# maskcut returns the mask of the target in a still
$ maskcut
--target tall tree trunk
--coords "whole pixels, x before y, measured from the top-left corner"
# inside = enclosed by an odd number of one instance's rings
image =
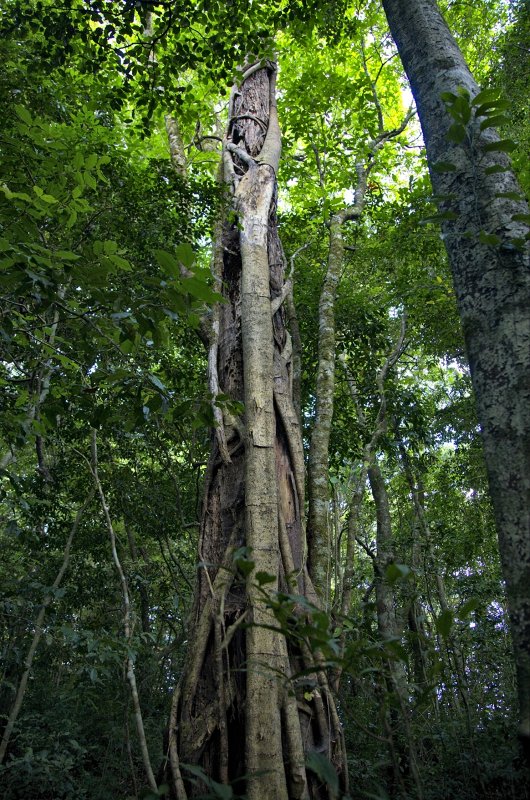
[[[325,754],[344,778],[345,772],[340,725],[326,678],[317,665],[310,676],[314,689],[305,693],[291,677],[319,658],[299,651],[280,631],[257,583],[265,578],[272,597],[277,589],[315,596],[305,568],[303,455],[299,422],[292,403],[291,340],[285,325],[284,260],[276,225],[276,173],[281,149],[275,98],[275,66],[256,64],[246,68],[240,85],[231,94],[228,129],[223,148],[224,180],[232,197],[232,210],[226,215],[214,245],[214,272],[220,277],[226,302],[220,306],[211,335],[211,368],[216,370],[220,393],[245,404],[243,419],[224,411],[222,435],[215,435],[206,476],[200,543],[200,567],[192,624],[193,635],[185,672],[175,694],[170,722],[169,745],[173,795],[180,800],[203,792],[209,781],[232,783],[251,800],[322,800],[335,797],[334,792],[305,767],[306,756],[313,751]],[[201,768],[204,780],[194,788],[181,763]]]
[[[329,446],[333,414],[335,383],[336,339],[335,330],[335,306],[338,288],[344,265],[344,224],[349,221],[358,222],[364,211],[369,174],[374,167],[377,154],[387,143],[404,131],[411,117],[411,113],[407,113],[399,127],[385,131],[382,112],[375,86],[372,84],[374,100],[379,110],[379,126],[378,135],[367,143],[367,156],[358,159],[355,165],[356,179],[353,203],[332,215],[329,224],[329,247],[326,273],[319,300],[318,358],[315,399],[315,418],[312,431],[308,470],[309,511],[308,516],[308,558],[310,575],[315,587],[326,603],[329,599],[331,576],[330,572],[331,554],[329,515],[330,496],[329,481]],[[321,188],[325,187],[324,175],[321,169],[318,151],[314,147]]]
[[[376,509],[376,556],[374,560],[374,572],[378,631],[383,642],[399,641],[400,633],[396,614],[394,590],[386,575],[386,570],[394,561],[394,547],[390,506],[385,481],[379,466],[374,462],[368,470],[368,477]],[[404,663],[398,658],[392,657],[387,659],[388,681],[389,688],[397,701],[397,707],[390,725],[391,745],[390,749],[393,762],[396,784],[399,785],[400,775],[400,765],[396,760],[396,755],[406,755],[418,798],[423,796],[422,784],[418,766],[416,744],[412,735],[410,721],[409,688]]]
[[[512,199],[521,191],[493,127],[483,126],[486,110],[478,103],[471,107],[463,138],[460,133],[446,135],[454,122],[441,94],[466,89],[472,102],[479,90],[434,0],[383,0],[384,9],[417,103],[435,195],[448,197],[440,210],[452,212],[443,225],[444,240],[449,255],[470,365],[499,539],[501,557],[506,583],[517,672],[520,709],[520,736],[530,759],[530,311],[530,255],[525,237],[528,233],[528,204],[523,200]],[[492,246],[480,231],[497,236],[498,244]],[[444,164],[454,165],[444,172]]]

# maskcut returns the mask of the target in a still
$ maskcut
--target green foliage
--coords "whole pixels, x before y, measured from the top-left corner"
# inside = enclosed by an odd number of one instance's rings
[[[416,122],[374,155],[369,147],[381,130],[400,126],[408,101],[378,3],[207,3],[153,4],[152,32],[145,33],[147,4],[8,0],[0,11],[2,162],[0,169],[0,369],[1,549],[0,644],[3,664],[0,712],[5,720],[12,704],[43,601],[51,595],[28,689],[0,778],[6,800],[23,797],[104,800],[130,796],[159,797],[147,789],[123,669],[127,655],[134,660],[153,765],[163,762],[161,730],[167,717],[170,694],[182,669],[196,560],[201,488],[213,418],[205,376],[205,352],[196,334],[210,305],[221,301],[209,274],[210,234],[223,197],[211,176],[218,154],[193,146],[226,115],[224,91],[246,53],[272,54],[273,31],[279,60],[279,110],[285,135],[280,177],[279,217],[285,251],[294,259],[294,286],[302,339],[302,417],[306,446],[314,416],[318,299],[326,266],[330,217],[354,201],[358,164],[373,158],[362,219],[344,227],[345,258],[336,304],[338,346],[354,377],[366,424],[361,425],[343,372],[337,376],[330,459],[335,537],[330,566],[330,609],[311,603],[280,575],[280,592],[269,591],[277,577],[255,569],[252,553],[243,545],[232,556],[239,582],[253,583],[294,650],[306,648],[343,682],[338,703],[357,797],[414,796],[403,733],[392,726],[401,709],[391,670],[398,664],[407,678],[411,737],[417,744],[426,800],[527,797],[513,736],[512,664],[494,526],[451,278],[438,230],[421,222],[438,222],[456,213],[445,206],[435,215]],[[449,19],[486,88],[472,100],[462,92],[443,96],[452,121],[450,141],[472,148],[483,131],[500,126],[501,138],[476,153],[511,153],[528,189],[528,75],[519,53],[528,45],[528,4],[514,5],[512,26],[505,26],[505,3],[446,4]],[[394,556],[375,576],[376,508],[366,494],[361,501],[351,604],[346,617],[339,611],[351,496],[381,402],[376,376],[395,343],[402,315],[407,317],[406,350],[384,382],[388,421],[376,454],[387,485],[394,532]],[[90,427],[98,428],[101,474],[131,595],[135,631],[129,643],[124,640],[122,600],[100,506],[92,499],[74,539],[69,567],[60,586],[51,593],[76,512],[93,487],[88,464]],[[162,115],[177,110],[190,170],[185,180],[175,174],[167,155]],[[400,634],[383,641],[377,628],[376,576],[392,589]],[[203,797],[244,797],[244,784],[226,786],[194,765],[182,766]],[[324,754],[314,751],[306,766],[337,796],[337,775]],[[421,529],[401,451],[407,453],[431,538]],[[492,30],[499,29],[496,70],[488,76]],[[388,750],[389,727],[400,763],[398,789]],[[297,675],[299,680],[309,701],[315,686],[310,674]],[[495,249],[499,240],[489,231],[478,232],[480,242]],[[457,165],[440,161],[433,170],[453,174]],[[447,604],[436,593],[443,578]],[[217,398],[241,415],[229,398]]]

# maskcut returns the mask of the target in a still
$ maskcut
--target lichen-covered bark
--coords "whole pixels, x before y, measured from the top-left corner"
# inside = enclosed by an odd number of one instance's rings
[[[385,131],[383,117],[376,90],[373,83],[374,99],[379,110],[379,134],[367,144],[368,155],[355,164],[356,182],[353,203],[332,216],[329,225],[329,246],[327,267],[319,302],[318,358],[315,397],[315,415],[311,437],[308,471],[309,508],[308,519],[308,561],[311,578],[318,592],[325,602],[329,601],[331,553],[329,515],[330,496],[329,481],[329,446],[333,414],[335,379],[336,342],[335,331],[335,305],[340,278],[344,265],[343,225],[349,221],[358,221],[362,215],[365,205],[368,177],[374,165],[374,158],[387,142],[404,131],[412,115],[408,113],[399,127]],[[324,188],[324,179],[321,171],[318,150],[314,148],[321,184]]]
[[[314,749],[325,753],[345,778],[340,726],[324,673],[311,663],[319,657],[299,650],[280,631],[256,583],[257,573],[267,573],[272,579],[266,589],[312,593],[305,566],[303,455],[299,422],[292,403],[292,349],[284,307],[284,260],[276,224],[276,174],[280,152],[280,133],[276,115],[274,66],[256,64],[245,68],[241,84],[232,91],[228,129],[223,146],[223,173],[233,208],[225,217],[213,258],[225,300],[216,313],[216,346],[210,353],[220,392],[245,404],[242,418],[223,413],[223,436],[214,435],[207,473],[200,540],[200,566],[187,665],[173,701],[169,735],[170,780],[174,797],[180,800],[204,793],[204,785],[193,787],[182,764],[199,765],[209,778],[227,784],[237,780],[236,790],[253,800],[324,800],[331,795],[305,767],[305,756]],[[309,702],[294,676],[310,668],[315,689]],[[248,576],[237,569],[237,561],[254,564]]]
[[[318,360],[316,382],[315,417],[312,431],[308,475],[309,503],[308,528],[309,556],[309,568],[314,585],[326,601],[329,589],[331,553],[328,521],[329,503],[329,443],[332,423],[335,380],[335,305],[338,285],[343,267],[344,249],[342,228],[345,214],[337,214],[331,218],[329,249],[327,268],[319,304],[319,323]]]
[[[474,388],[499,539],[501,558],[507,590],[516,663],[520,709],[520,733],[530,757],[530,292],[530,256],[528,245],[518,250],[512,240],[524,240],[529,228],[524,219],[513,219],[514,215],[528,215],[528,203],[505,195],[521,192],[505,153],[487,148],[500,138],[492,127],[480,131],[481,118],[473,113],[466,127],[466,139],[460,144],[447,140],[447,133],[453,121],[440,95],[464,87],[473,99],[479,90],[434,0],[382,0],[386,14],[414,95],[423,132],[435,195],[448,196],[441,209],[453,211],[457,218],[443,222],[443,234],[452,269]],[[499,236],[500,244],[492,247],[480,242],[479,231]],[[454,171],[439,172],[432,168],[443,161],[454,165]],[[491,172],[491,167],[501,167],[505,172]]]

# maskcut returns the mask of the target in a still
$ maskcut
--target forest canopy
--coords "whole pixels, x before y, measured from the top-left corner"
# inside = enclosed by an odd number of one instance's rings
[[[530,755],[530,223],[527,200],[530,190],[530,7],[527,0],[387,0],[174,2],[170,0],[4,0],[0,5],[1,103],[0,163],[0,782],[4,800],[129,800],[133,798],[287,800],[528,798]]]

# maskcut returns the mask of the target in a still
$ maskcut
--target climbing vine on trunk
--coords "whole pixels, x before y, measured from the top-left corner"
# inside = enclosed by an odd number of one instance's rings
[[[211,781],[233,785],[251,800],[334,798],[339,785],[323,777],[330,761],[345,787],[345,768],[341,727],[320,658],[301,637],[294,640],[272,612],[281,608],[282,597],[291,604],[293,620],[304,618],[316,598],[305,567],[304,468],[300,428],[292,397],[292,345],[283,304],[290,288],[284,281],[284,257],[276,226],[276,177],[281,145],[275,98],[275,64],[258,62],[246,66],[230,100],[228,125],[223,144],[222,173],[229,201],[214,244],[214,269],[225,299],[211,319],[209,370],[216,370],[219,393],[244,406],[243,415],[223,411],[222,431],[216,430],[206,475],[199,550],[200,566],[191,629],[193,634],[184,675],[175,693],[170,723],[169,746],[172,791],[178,800],[200,794]]]

